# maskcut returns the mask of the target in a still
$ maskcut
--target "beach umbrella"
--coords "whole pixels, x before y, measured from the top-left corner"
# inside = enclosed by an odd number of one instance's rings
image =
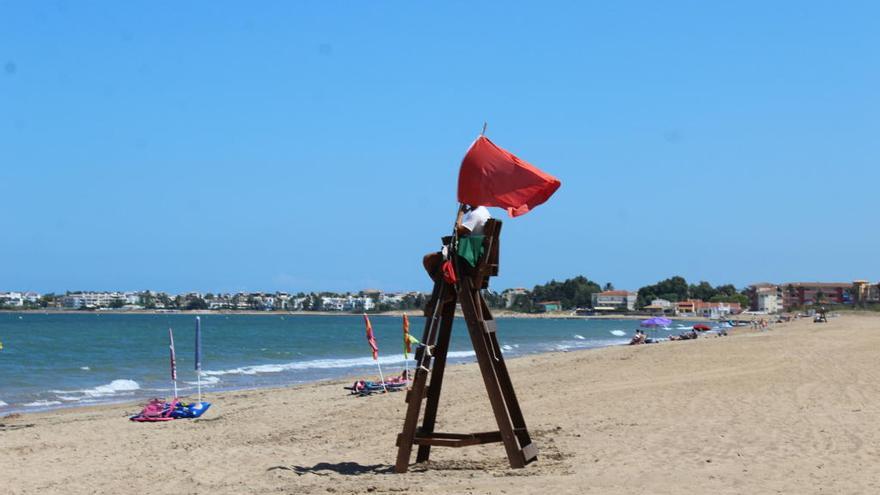
[[[171,374],[171,378],[173,383],[174,397],[176,400],[178,396],[177,383],[176,384],[177,377],[176,362],[175,349],[173,337],[173,330],[169,327],[168,331],[169,335],[170,362]]]
[[[201,402],[201,362],[201,332],[200,317],[196,316],[195,336],[194,365],[197,376],[198,392],[198,401]]]
[[[366,329],[366,337],[372,352],[373,361],[376,361],[377,366],[384,391],[387,392],[387,388],[385,386],[385,381],[378,358],[378,347],[375,338],[371,323],[366,313],[363,313]]]
[[[711,327],[707,326],[709,325],[702,324],[698,324],[693,326],[693,329],[699,331],[706,331],[711,330]]]
[[[654,317],[649,319],[641,321],[641,325],[647,327],[651,328],[662,327],[666,326],[672,323],[672,320],[662,317]]]
[[[659,327],[664,327],[672,323],[672,320],[662,317],[654,317],[649,319],[641,321],[641,325],[650,329],[654,331]]]

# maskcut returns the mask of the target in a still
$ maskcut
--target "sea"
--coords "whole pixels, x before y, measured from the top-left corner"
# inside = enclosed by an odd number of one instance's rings
[[[95,312],[72,314],[0,312],[0,416],[17,412],[34,411],[171,396],[173,387],[170,374],[168,328],[174,329],[178,386],[181,397],[196,394],[197,375],[194,369],[195,316],[187,314],[119,314]],[[361,315],[315,316],[270,313],[265,315],[200,314],[202,333],[202,391],[219,391],[283,386],[344,377],[377,377],[377,367],[366,340],[364,320]],[[569,351],[627,344],[638,324],[637,320],[525,318],[498,318],[498,337],[506,359],[532,354]],[[405,365],[413,367],[412,354],[408,362],[404,360],[401,316],[370,316],[379,349],[379,363],[386,377],[400,374]],[[448,358],[451,363],[475,361],[464,320],[456,318]],[[693,322],[676,321],[667,329],[658,329],[656,337],[662,338],[689,329]],[[421,339],[425,318],[410,315],[410,333]]]

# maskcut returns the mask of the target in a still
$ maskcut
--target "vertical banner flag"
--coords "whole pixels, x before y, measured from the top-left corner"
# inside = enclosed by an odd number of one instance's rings
[[[405,359],[408,359],[408,354],[412,352],[411,344],[418,344],[421,342],[416,338],[409,334],[409,329],[410,325],[409,322],[408,317],[405,313],[403,316],[403,327],[404,349],[404,353]]]
[[[169,327],[170,357],[171,379],[176,381],[177,378],[176,365],[175,349],[173,337],[173,330]]]
[[[411,351],[411,348],[409,338],[409,322],[408,317],[405,313],[403,316],[403,328],[404,350],[404,355],[405,359],[408,359],[408,355]]]
[[[487,137],[481,135],[470,147],[461,164],[458,183],[458,202],[474,206],[492,206],[506,209],[511,218],[522,215],[543,203],[560,187],[561,183],[557,178],[544,172],[491,142]]]
[[[194,357],[195,363],[195,371],[200,372],[201,370],[201,332],[200,317],[198,316],[196,317],[195,338],[195,353]]]
[[[378,349],[371,324],[368,316],[364,313],[364,317],[366,328],[366,337],[370,346],[372,351],[372,355],[374,360],[378,360]]]

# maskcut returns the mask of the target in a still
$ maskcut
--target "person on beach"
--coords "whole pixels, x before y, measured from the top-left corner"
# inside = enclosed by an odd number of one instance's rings
[[[637,345],[646,343],[647,337],[640,329],[637,329],[634,335],[629,344],[630,345]]]
[[[471,206],[469,205],[462,219],[461,225],[458,227],[457,232],[460,237],[472,235],[482,235],[485,224],[491,217],[489,210],[484,206]]]
[[[466,205],[464,214],[460,225],[455,229],[459,237],[466,237],[472,235],[482,235],[485,224],[491,217],[489,210],[484,206],[480,206]],[[422,265],[435,282],[440,275],[440,268],[444,261],[445,257],[443,251],[437,251],[424,256]]]

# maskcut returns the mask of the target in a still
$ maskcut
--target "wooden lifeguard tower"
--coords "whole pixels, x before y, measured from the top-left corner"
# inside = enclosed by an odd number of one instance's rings
[[[456,254],[456,237],[442,238],[449,257],[455,268],[456,279],[453,283],[440,276],[436,276],[431,299],[425,313],[426,321],[421,345],[416,349],[415,358],[418,365],[411,390],[406,395],[407,409],[403,430],[397,437],[398,452],[395,469],[398,474],[408,471],[413,445],[418,445],[416,462],[428,462],[432,446],[461,447],[497,442],[503,443],[511,468],[521,468],[536,459],[538,451],[529,434],[509,376],[497,338],[497,325],[480,291],[488,286],[489,278],[498,274],[499,252],[499,239],[502,223],[491,218],[485,225],[482,252],[474,267]],[[497,432],[453,433],[435,432],[435,427],[456,304],[460,304],[498,428]],[[418,424],[424,400],[426,404],[420,427]]]

